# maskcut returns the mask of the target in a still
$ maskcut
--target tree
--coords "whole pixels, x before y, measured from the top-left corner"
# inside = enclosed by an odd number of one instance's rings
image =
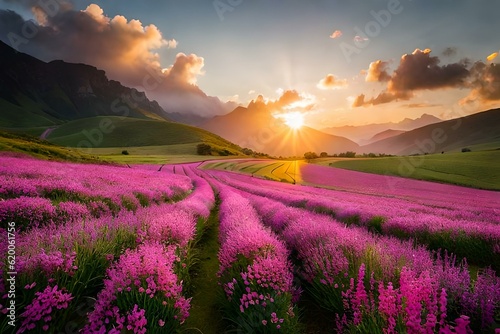
[[[212,151],[212,147],[210,145],[203,143],[197,145],[197,154],[200,155],[211,155]]]
[[[322,158],[328,157],[328,153],[326,152],[321,152],[320,155],[321,159]]]
[[[318,156],[315,152],[308,152],[304,153],[304,158],[307,160],[315,159],[319,157]]]
[[[243,154],[248,155],[250,156],[254,154],[254,151],[252,149],[248,148],[243,148],[242,151]]]
[[[348,152],[341,153],[337,156],[341,157],[354,158],[355,158],[356,154],[356,152],[350,151],[346,151]]]

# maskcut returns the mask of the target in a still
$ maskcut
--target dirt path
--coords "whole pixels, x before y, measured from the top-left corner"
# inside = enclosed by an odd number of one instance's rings
[[[40,139],[45,140],[46,140],[49,135],[57,128],[55,127],[49,127],[51,128],[47,128],[40,136]]]
[[[218,303],[220,290],[216,274],[219,268],[219,264],[217,255],[220,247],[218,239],[219,231],[218,202],[209,217],[206,229],[203,236],[198,245],[199,251],[199,265],[192,277],[193,295],[191,303],[190,316],[186,321],[184,333],[189,333],[217,334],[223,332],[222,316],[220,312]]]

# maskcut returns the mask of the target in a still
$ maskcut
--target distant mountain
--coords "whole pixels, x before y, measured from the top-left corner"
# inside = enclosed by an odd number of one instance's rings
[[[378,133],[369,139],[365,141],[364,140],[359,143],[362,145],[367,145],[374,142],[392,137],[393,137],[406,132],[407,131],[401,130],[397,130],[389,129]]]
[[[119,82],[108,79],[104,71],[88,65],[67,63],[59,60],[46,63],[26,54],[20,53],[0,41],[0,106],[1,110],[0,119],[0,127],[9,128],[35,127],[50,126],[66,121],[97,116],[124,116],[145,119],[155,119],[168,120],[165,111],[159,106],[157,102],[148,100],[145,94],[134,89],[123,86]]]
[[[392,122],[384,123],[371,124],[360,126],[351,126],[331,127],[322,129],[321,131],[331,134],[345,137],[360,144],[364,144],[370,141],[371,138],[377,134],[390,129],[397,130],[402,130],[406,131],[415,129],[427,125],[443,121],[435,116],[424,114],[422,116],[416,119],[411,119],[407,118],[397,123]]]
[[[405,118],[405,119],[397,123],[395,129],[400,130],[411,130],[425,126],[431,124],[437,123],[442,121],[441,119],[432,115],[427,114],[423,114],[422,116],[416,119]]]
[[[252,102],[246,107],[238,107],[230,113],[222,116],[217,116],[200,126],[203,128],[217,134],[243,147],[247,147],[259,152],[264,152],[276,156],[301,156],[308,151],[313,151],[319,153],[324,151],[330,154],[348,151],[356,151],[359,147],[357,144],[346,138],[330,135],[308,127],[303,126],[300,130],[293,130],[287,126],[280,120],[274,118],[264,103],[260,102]]]
[[[429,125],[416,129],[385,139],[361,147],[361,151],[367,153],[371,152],[403,155],[414,154],[436,153],[444,151],[457,150],[474,145],[494,143],[498,143],[498,147],[500,147],[500,109],[494,109],[482,112],[460,118]]]

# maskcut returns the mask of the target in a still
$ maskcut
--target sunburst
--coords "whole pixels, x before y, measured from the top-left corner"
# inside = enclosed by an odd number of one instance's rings
[[[282,116],[285,121],[285,124],[291,128],[295,130],[299,130],[304,124],[304,117],[302,113],[298,112],[291,112],[287,113],[282,115]]]

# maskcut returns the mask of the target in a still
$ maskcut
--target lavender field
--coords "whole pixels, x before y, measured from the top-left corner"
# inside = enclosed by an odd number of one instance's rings
[[[201,293],[193,282],[193,274],[204,260],[199,244],[206,236],[207,226],[214,218],[218,229],[218,269],[205,279],[216,279],[220,297],[217,302],[226,332],[256,333],[499,333],[500,321],[500,203],[498,193],[425,182],[399,179],[308,165],[301,177],[311,185],[298,185],[269,181],[225,171],[199,169],[199,164],[130,167],[50,162],[19,156],[1,156],[0,161],[0,251],[4,260],[0,269],[0,333],[193,333],[202,331],[188,326],[197,294]],[[322,310],[315,318],[307,310],[310,306]]]

